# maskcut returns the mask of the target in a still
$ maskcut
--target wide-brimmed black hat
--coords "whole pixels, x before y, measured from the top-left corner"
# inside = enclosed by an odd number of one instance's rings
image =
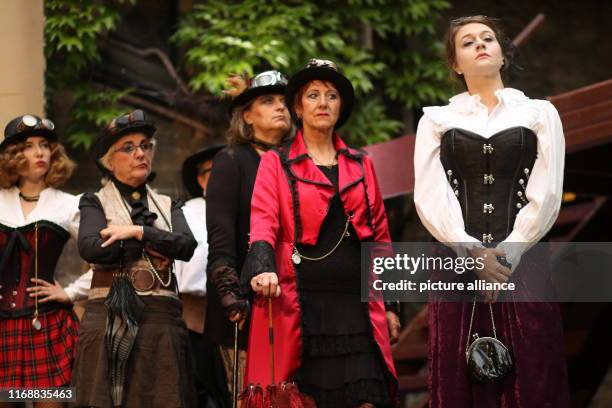
[[[198,172],[198,165],[203,162],[212,159],[215,155],[218,152],[226,146],[222,144],[213,144],[202,149],[190,156],[183,162],[182,171],[182,178],[184,186],[192,197],[202,197],[203,193],[203,190],[197,180]]]
[[[334,84],[340,94],[342,101],[342,109],[334,129],[340,128],[348,119],[353,109],[354,97],[354,89],[350,80],[340,73],[338,67],[333,61],[318,59],[311,59],[304,68],[293,75],[290,79],[286,89],[285,98],[288,107],[293,119],[296,123],[300,123],[295,111],[295,98],[300,89],[306,84],[311,81],[317,80],[328,81]]]
[[[24,114],[26,115],[19,116],[9,121],[4,130],[4,139],[0,144],[0,152],[9,145],[25,141],[28,137],[35,136],[43,137],[52,142],[57,142],[58,139],[53,122],[45,118],[30,114]]]
[[[115,143],[122,137],[129,134],[138,133],[142,133],[151,138],[155,133],[157,129],[154,122],[149,120],[145,111],[139,109],[120,116],[114,119],[101,131],[92,148],[92,154],[98,168],[105,174],[110,173],[99,161],[107,152],[111,146]]]
[[[243,91],[233,99],[230,105],[230,113],[236,108],[245,105],[258,96],[269,94],[285,94],[286,87],[288,82],[286,77],[281,72],[274,70],[265,71],[248,80],[247,79],[246,89]]]

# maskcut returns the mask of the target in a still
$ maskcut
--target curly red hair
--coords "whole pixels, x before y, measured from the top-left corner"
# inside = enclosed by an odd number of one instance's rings
[[[10,188],[17,185],[20,177],[19,172],[27,167],[27,160],[23,153],[26,144],[22,142],[7,146],[0,154],[0,188]],[[67,155],[64,147],[60,143],[52,142],[49,144],[51,152],[50,166],[45,178],[46,185],[55,188],[59,188],[71,177],[76,165]]]

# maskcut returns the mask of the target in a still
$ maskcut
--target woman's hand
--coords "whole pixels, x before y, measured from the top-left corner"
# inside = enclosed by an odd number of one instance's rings
[[[272,272],[264,272],[252,278],[250,282],[252,289],[255,293],[263,295],[265,297],[279,297],[281,294],[281,290],[276,273]]]
[[[114,225],[106,228],[100,231],[101,238],[107,240],[100,246],[106,247],[117,241],[123,240],[132,239],[142,240],[143,234],[143,227],[138,225]]]
[[[398,316],[395,312],[387,311],[386,314],[386,318],[387,320],[390,339],[390,343],[393,344],[397,342],[399,338],[401,327],[400,321]]]
[[[30,294],[29,296],[33,298],[38,295],[38,302],[43,303],[51,301],[55,301],[63,303],[72,303],[71,300],[60,284],[56,281],[52,284],[42,279],[31,278],[33,279],[29,279],[38,286],[33,286],[26,289]]]
[[[247,311],[246,310],[242,311],[234,311],[230,313],[229,318],[230,322],[234,323],[238,322],[238,327],[241,331],[242,330],[247,318]]]
[[[494,248],[473,248],[469,253],[475,258],[481,258],[484,266],[480,269],[475,267],[474,271],[479,278],[491,283],[507,283],[512,273],[510,269],[499,263],[497,257],[502,257],[506,255],[502,249]],[[485,300],[492,302],[496,301],[499,294],[499,291],[484,291]]]

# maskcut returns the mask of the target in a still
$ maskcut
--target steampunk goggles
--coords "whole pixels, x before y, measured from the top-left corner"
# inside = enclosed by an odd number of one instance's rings
[[[22,132],[26,130],[33,129],[44,129],[52,131],[55,129],[54,123],[50,120],[46,118],[38,119],[37,117],[30,115],[25,115],[21,117],[21,121],[17,124],[16,129],[18,132]]]
[[[249,88],[251,89],[266,86],[275,86],[279,85],[282,86],[286,86],[288,82],[287,78],[283,74],[278,71],[274,70],[265,71],[255,76],[251,81]]]

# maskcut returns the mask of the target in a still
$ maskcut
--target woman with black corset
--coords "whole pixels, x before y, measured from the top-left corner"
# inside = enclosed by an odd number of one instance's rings
[[[549,101],[529,99],[521,91],[506,87],[502,78],[511,68],[511,55],[508,43],[495,20],[484,16],[474,16],[451,21],[446,47],[449,66],[468,91],[452,97],[448,105],[426,108],[418,126],[414,159],[415,171],[414,201],[422,222],[435,238],[460,252],[484,259],[484,268],[469,277],[495,283],[514,282],[524,296],[531,296],[532,302],[514,302],[512,294],[485,292],[470,302],[430,302],[429,307],[429,348],[430,362],[429,385],[432,407],[476,408],[511,407],[569,407],[569,400],[559,304],[535,301],[541,293],[536,293],[534,282],[546,289],[551,289],[550,276],[539,266],[543,263],[527,250],[548,232],[557,217],[561,201],[564,159],[564,136],[558,113]],[[485,375],[466,366],[466,348],[471,347],[475,331],[480,336],[495,336],[509,351],[511,363]],[[471,371],[479,381],[470,379]]]

